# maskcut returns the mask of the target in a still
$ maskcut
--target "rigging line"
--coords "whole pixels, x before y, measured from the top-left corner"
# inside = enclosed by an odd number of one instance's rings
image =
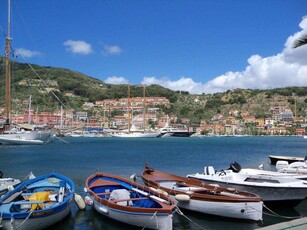
[[[26,62],[26,63],[31,69],[35,74],[44,84],[47,88],[49,88],[48,84],[43,80],[37,72],[28,61],[19,51],[18,53]],[[63,102],[58,98],[52,90],[50,91],[52,94],[64,108],[67,108]]]

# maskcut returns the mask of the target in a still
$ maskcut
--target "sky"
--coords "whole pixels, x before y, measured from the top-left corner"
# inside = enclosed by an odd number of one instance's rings
[[[222,92],[236,88],[251,89],[266,89],[291,86],[307,86],[307,45],[294,49],[292,47],[294,40],[307,32],[307,0],[140,0],[11,0],[11,39],[16,61],[48,66],[70,69],[112,84],[158,84],[173,90],[181,90],[196,94]],[[0,19],[2,44],[0,45],[3,55],[5,48],[4,44],[7,33],[7,0],[0,0]]]

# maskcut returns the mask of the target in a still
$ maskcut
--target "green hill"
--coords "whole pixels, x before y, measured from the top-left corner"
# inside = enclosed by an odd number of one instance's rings
[[[44,111],[52,112],[57,109],[59,109],[61,104],[59,100],[64,104],[66,108],[71,108],[76,111],[80,111],[84,102],[95,102],[96,100],[111,99],[116,99],[127,97],[127,85],[119,85],[107,84],[102,81],[68,69],[32,65],[32,69],[28,64],[13,62],[11,67],[12,71],[11,83],[12,107],[16,113],[26,107],[21,102],[28,99],[31,94],[32,98],[32,106],[37,112]],[[307,87],[290,87],[277,89],[263,90],[240,89],[230,90],[223,93],[193,95],[186,92],[173,91],[158,85],[151,85],[146,87],[146,96],[163,96],[168,98],[171,103],[171,108],[160,108],[168,114],[175,114],[180,118],[185,117],[189,118],[194,123],[199,123],[201,119],[209,119],[215,114],[219,113],[228,116],[230,110],[248,111],[252,115],[259,117],[267,117],[271,115],[268,113],[269,107],[280,106],[286,106],[294,110],[296,106],[297,115],[305,117],[307,104]],[[0,97],[3,98],[0,102],[0,107],[4,106],[5,89],[4,74],[4,62],[1,58],[0,71]],[[136,85],[131,85],[131,97],[143,96],[143,88]]]

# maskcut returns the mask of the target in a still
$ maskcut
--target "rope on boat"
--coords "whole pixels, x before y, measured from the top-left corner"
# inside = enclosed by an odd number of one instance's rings
[[[273,214],[267,213],[263,213],[266,215],[272,216],[275,217],[279,217],[287,219],[297,219],[303,217],[301,216],[293,216],[293,217],[281,215],[268,208],[266,205],[263,205],[264,208],[268,210],[268,211],[272,213]]]
[[[191,222],[192,223],[201,229],[205,230],[206,229],[195,222],[193,221],[180,210],[178,206],[176,208],[176,212],[180,215],[181,215]]]
[[[3,212],[1,212],[0,221],[0,228],[2,228],[2,220]]]
[[[54,137],[63,142],[67,144],[68,144],[70,143],[60,138],[55,135]]]
[[[156,222],[156,229],[160,228],[159,227],[159,225],[157,215],[157,210],[150,219],[151,221],[155,216]],[[142,229],[143,230],[146,228],[146,224]]]
[[[33,212],[34,211],[30,211],[29,215],[25,218],[23,222],[18,226],[17,226],[16,230],[18,230],[29,218]],[[13,230],[13,222],[11,218],[11,226]]]
[[[35,176],[34,175],[32,171],[25,177],[24,177],[22,181],[24,181],[32,178],[29,177]]]

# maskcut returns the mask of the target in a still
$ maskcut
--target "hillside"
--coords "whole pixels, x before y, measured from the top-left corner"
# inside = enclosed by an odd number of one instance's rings
[[[111,99],[115,99],[127,97],[127,85],[117,85],[107,84],[99,80],[71,70],[61,68],[45,67],[32,65],[35,72],[26,64],[14,62],[12,64],[12,107],[15,112],[22,110],[25,106],[21,102],[28,99],[32,94],[32,108],[35,108],[37,112],[44,111],[52,112],[60,107],[60,103],[57,98],[64,104],[66,108],[71,108],[76,111],[80,111],[84,102],[95,102],[96,100]],[[305,109],[307,106],[307,87],[290,87],[278,89],[262,90],[239,89],[231,90],[223,93],[192,95],[186,92],[173,91],[158,85],[151,85],[146,87],[146,96],[163,96],[168,98],[171,103],[171,109],[162,108],[167,114],[176,114],[179,118],[184,117],[190,118],[192,123],[199,123],[201,119],[209,119],[215,114],[220,113],[227,117],[230,110],[248,111],[252,115],[259,117],[266,117],[270,116],[268,112],[270,107],[281,106],[292,108],[293,112],[295,103],[298,115],[305,116]],[[4,106],[4,91],[5,87],[4,82],[4,63],[1,58],[0,71],[0,97],[3,98],[0,102],[0,107]],[[134,85],[131,88],[131,97],[142,96],[143,90],[141,87]]]

